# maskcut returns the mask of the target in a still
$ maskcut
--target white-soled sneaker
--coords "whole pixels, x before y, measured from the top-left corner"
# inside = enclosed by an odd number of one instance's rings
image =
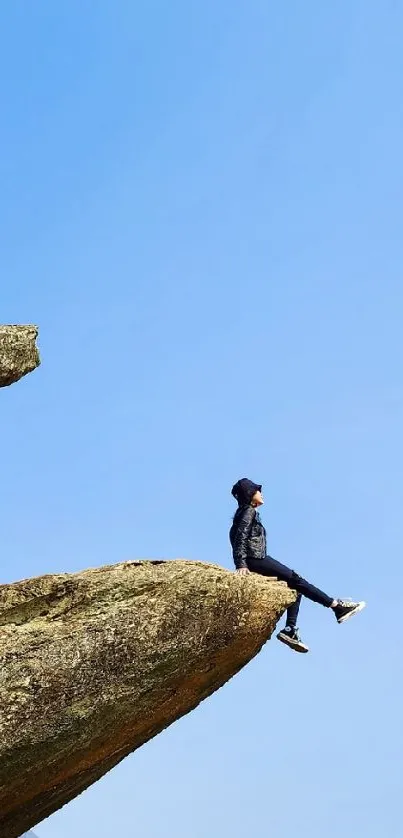
[[[299,634],[298,629],[287,626],[277,634],[277,639],[295,651],[302,653],[306,653],[309,651],[309,647],[304,644],[301,639]]]
[[[333,609],[338,623],[340,624],[345,622],[351,617],[363,610],[367,604],[364,601],[358,602],[347,600],[338,600],[337,606]]]

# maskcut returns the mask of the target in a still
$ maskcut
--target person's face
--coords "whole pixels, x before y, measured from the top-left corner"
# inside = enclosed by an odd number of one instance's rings
[[[262,493],[259,489],[258,491],[256,491],[252,498],[252,504],[254,507],[258,507],[262,505],[263,505],[264,501]]]

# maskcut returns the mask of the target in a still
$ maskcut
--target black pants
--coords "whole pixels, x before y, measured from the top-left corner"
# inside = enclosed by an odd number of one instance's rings
[[[247,563],[250,571],[267,576],[275,576],[280,580],[286,582],[289,587],[297,591],[298,596],[296,600],[289,608],[287,612],[287,625],[294,628],[296,627],[302,595],[307,598],[326,607],[330,607],[334,599],[312,585],[294,571],[267,555],[265,559],[259,560],[248,559]]]

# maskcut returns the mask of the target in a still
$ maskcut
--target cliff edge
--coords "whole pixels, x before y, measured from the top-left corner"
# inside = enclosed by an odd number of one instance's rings
[[[271,582],[255,574],[243,577],[216,566],[178,560],[166,562],[128,562],[72,574],[49,575],[0,586],[0,835],[4,838],[16,838],[75,797],[129,754],[223,685],[259,651],[295,594],[278,582]]]

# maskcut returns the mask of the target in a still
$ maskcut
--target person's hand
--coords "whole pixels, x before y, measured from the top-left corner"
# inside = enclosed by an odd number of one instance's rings
[[[249,569],[245,567],[246,568],[238,568],[236,572],[240,575],[246,575],[250,573]]]

